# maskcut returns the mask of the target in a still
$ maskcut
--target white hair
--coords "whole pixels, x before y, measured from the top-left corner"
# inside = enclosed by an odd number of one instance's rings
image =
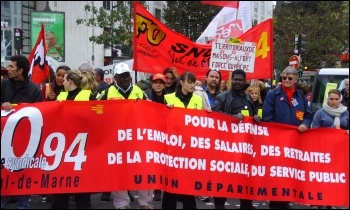
[[[85,61],[81,63],[78,68],[80,71],[88,71],[93,72],[95,68],[89,61]]]

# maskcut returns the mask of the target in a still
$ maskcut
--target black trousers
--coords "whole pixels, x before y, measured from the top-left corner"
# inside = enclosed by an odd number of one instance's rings
[[[177,194],[164,191],[163,196],[162,205],[162,209],[176,209],[177,207],[177,202],[178,200],[182,202],[183,204],[183,209],[197,209],[196,205],[195,196],[193,195],[191,195]]]
[[[270,209],[285,209],[289,207],[289,203],[291,202],[288,201],[270,201],[270,204],[269,205]]]
[[[225,202],[226,202],[226,198],[224,197],[214,197],[214,202],[216,207],[219,206],[224,206]],[[242,207],[251,206],[252,206],[252,200],[242,199],[240,199],[240,204]]]
[[[52,196],[54,196],[52,205],[52,209],[68,209],[70,196],[71,194],[55,194]],[[75,196],[76,209],[90,209],[91,204],[90,195],[92,193],[77,193],[73,195]]]

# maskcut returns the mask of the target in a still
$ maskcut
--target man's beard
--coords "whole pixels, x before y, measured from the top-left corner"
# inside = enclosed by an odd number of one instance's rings
[[[210,82],[212,83],[209,83],[209,86],[214,89],[218,86],[218,84],[214,82]]]

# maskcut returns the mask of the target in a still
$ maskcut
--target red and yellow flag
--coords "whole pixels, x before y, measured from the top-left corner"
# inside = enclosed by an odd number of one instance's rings
[[[192,71],[196,76],[199,81],[205,79],[205,75],[209,68],[211,53],[211,49],[212,45],[208,44],[199,44],[194,42],[188,38],[172,30],[159,21],[151,14],[139,3],[135,1],[134,6],[134,58],[133,69],[139,71],[154,74],[163,72],[165,68],[172,66],[176,67],[179,75],[186,71]],[[272,78],[273,72],[273,19],[268,19],[252,28],[239,37],[242,41],[251,42],[255,42],[257,45],[254,73],[247,73],[247,79],[267,79]],[[223,79],[228,79],[229,71],[222,71],[222,75]]]

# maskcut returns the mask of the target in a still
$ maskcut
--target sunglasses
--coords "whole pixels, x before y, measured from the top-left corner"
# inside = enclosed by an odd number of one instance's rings
[[[291,81],[295,78],[291,77],[282,77],[282,80],[286,80],[289,79],[287,80]]]

